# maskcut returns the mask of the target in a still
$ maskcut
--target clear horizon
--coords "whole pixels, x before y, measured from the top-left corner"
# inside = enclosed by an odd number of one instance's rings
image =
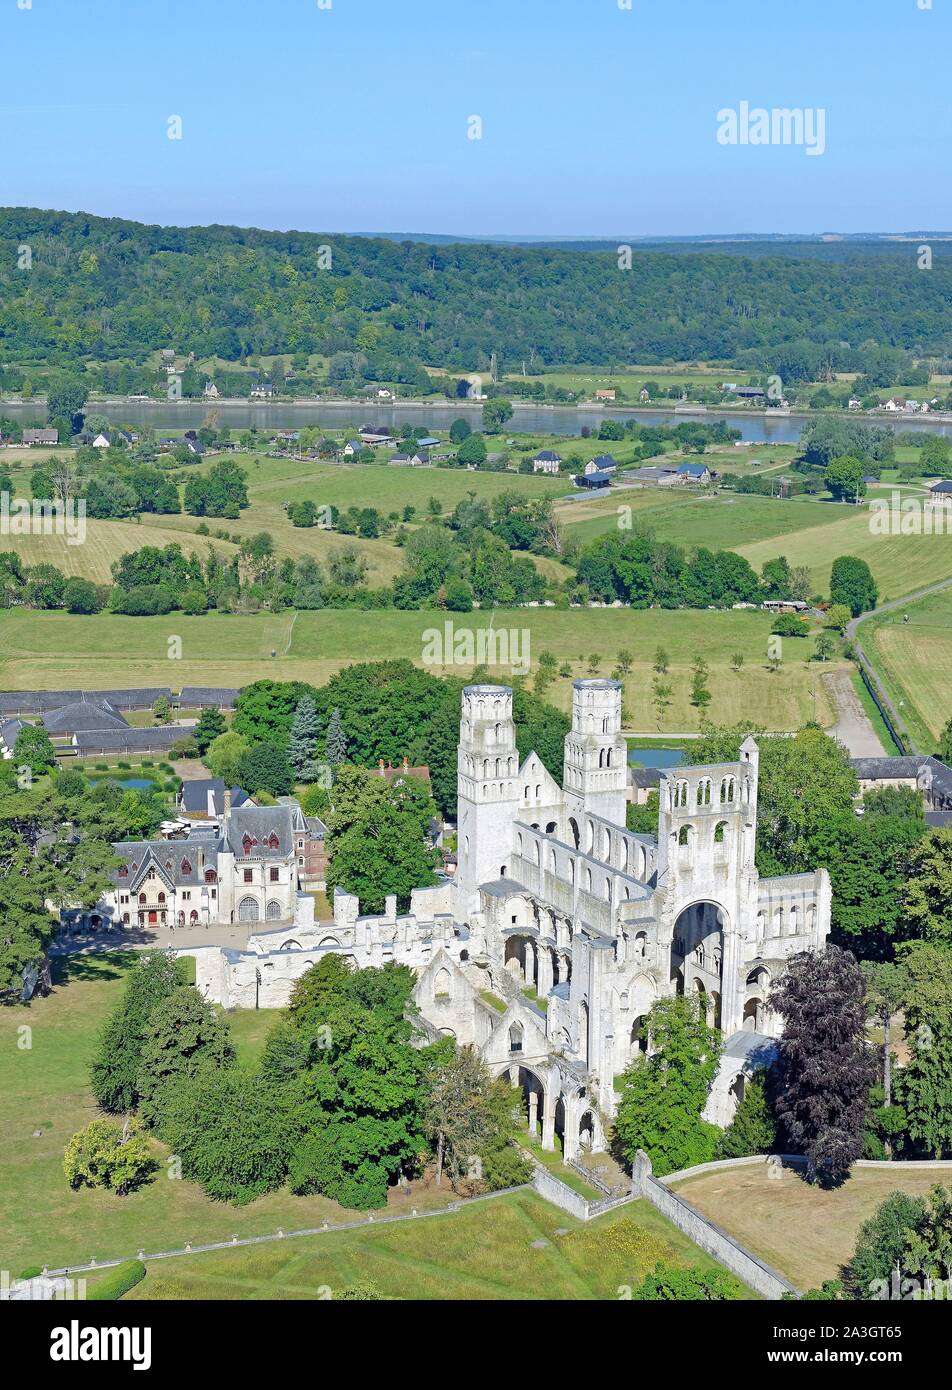
[[[952,190],[948,176],[945,54],[952,50],[951,6],[919,0],[802,0],[796,8],[739,0],[729,14],[701,0],[560,0],[484,0],[478,11],[452,10],[436,0],[278,0],[265,8],[251,0],[167,0],[160,11],[118,0],[8,0],[0,12],[0,42],[9,58],[0,109],[7,125],[0,160],[3,204],[77,211],[162,225],[222,224],[267,229],[391,235],[563,239],[856,235],[902,235],[905,229],[952,227]],[[758,144],[757,112],[774,118],[773,136]],[[726,115],[736,113],[740,131],[725,134]]]

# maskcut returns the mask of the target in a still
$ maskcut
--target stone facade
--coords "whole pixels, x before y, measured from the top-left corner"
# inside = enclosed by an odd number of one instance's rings
[[[343,952],[357,967],[407,962],[418,972],[415,998],[427,1030],[479,1047],[495,1074],[505,1075],[523,1092],[527,1123],[550,1150],[560,1137],[567,1159],[585,1147],[600,1148],[617,1105],[615,1081],[635,1053],[649,1049],[646,1018],[656,999],[682,993],[695,996],[728,1042],[708,1113],[718,1123],[728,1123],[756,1059],[780,1028],[767,1006],[768,989],[793,953],[823,948],[830,925],[830,884],[826,871],[762,879],[755,866],[759,750],[753,738],[745,741],[738,761],[662,772],[657,835],[626,830],[627,760],[621,729],[621,686],[612,680],[576,681],[561,788],[534,752],[519,761],[509,687],[473,685],[463,691],[458,759],[458,869],[453,881],[415,892],[408,913],[400,916],[392,899],[383,915],[362,917],[354,897],[337,892],[333,924],[317,923],[300,904],[294,926],[252,936],[246,952],[196,951],[198,986],[227,1007],[286,1003],[293,982],[325,951]]]

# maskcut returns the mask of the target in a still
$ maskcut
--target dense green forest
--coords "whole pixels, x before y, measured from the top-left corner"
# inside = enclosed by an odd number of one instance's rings
[[[251,353],[308,352],[361,354],[386,377],[394,362],[422,362],[463,370],[483,367],[495,351],[502,366],[724,359],[768,370],[807,349],[836,370],[867,370],[871,347],[948,356],[952,336],[952,262],[937,254],[933,270],[918,270],[914,246],[868,255],[853,246],[839,259],[822,259],[812,247],[802,260],[785,253],[732,254],[728,247],[633,251],[632,269],[621,270],[615,252],[478,244],[438,245],[377,238],[231,228],[161,228],[122,220],[31,209],[0,209],[0,356],[6,363],[36,361],[64,367],[86,360],[140,362],[161,346],[234,360]],[[780,367],[787,378],[796,374],[789,360]]]

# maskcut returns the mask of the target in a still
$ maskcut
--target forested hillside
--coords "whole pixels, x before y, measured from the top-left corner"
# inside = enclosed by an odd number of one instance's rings
[[[25,209],[0,210],[0,358],[7,363],[35,360],[62,367],[85,359],[142,361],[149,351],[168,346],[233,360],[252,352],[357,352],[381,364],[413,360],[462,370],[484,366],[493,350],[506,369],[561,363],[731,359],[777,370],[780,345],[811,344],[831,367],[866,369],[856,355],[873,344],[946,357],[952,348],[952,263],[938,249],[933,270],[918,270],[913,245],[893,256],[855,254],[838,261],[758,254],[634,251],[632,269],[620,270],[616,253],[492,245],[433,245],[361,237],[231,228],[159,228],[116,219]]]

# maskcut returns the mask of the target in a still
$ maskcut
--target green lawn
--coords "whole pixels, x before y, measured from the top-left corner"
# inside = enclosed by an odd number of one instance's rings
[[[798,564],[798,534],[841,520],[835,506],[812,499],[791,498],[783,499],[728,492],[699,495],[690,489],[661,489],[632,493],[620,488],[612,490],[611,501],[597,499],[598,514],[590,519],[574,520],[580,510],[573,505],[568,534],[584,545],[599,535],[618,530],[620,507],[633,507],[633,524],[648,527],[659,540],[672,541],[686,547],[698,546],[739,551],[755,542],[781,540],[791,564]]]
[[[878,618],[871,619],[862,624],[859,635],[867,654],[874,663],[920,751],[933,753],[945,723],[952,717],[952,592],[945,590]],[[938,544],[944,539],[952,548],[952,538],[935,538]]]
[[[661,1260],[706,1269],[718,1267],[645,1202],[638,1202],[584,1225],[525,1190],[441,1217],[199,1255],[151,1264],[147,1276],[126,1299],[326,1299],[355,1284],[370,1284],[385,1298],[424,1300],[618,1300]],[[735,1296],[742,1299],[752,1295],[738,1283]]]
[[[783,730],[797,727],[812,714],[812,689],[818,687],[818,718],[831,722],[815,664],[808,663],[813,641],[785,643],[785,662],[775,675],[765,664],[770,617],[759,611],[532,609],[454,615],[444,612],[326,610],[311,612],[234,616],[218,614],[137,618],[108,615],[79,619],[65,613],[0,610],[0,688],[106,688],[127,683],[131,661],[141,683],[239,685],[267,676],[276,679],[298,678],[321,684],[345,664],[402,656],[422,664],[425,631],[452,622],[454,631],[509,630],[528,635],[533,669],[545,648],[572,667],[572,677],[558,679],[546,697],[565,708],[571,699],[571,679],[590,674],[589,656],[599,657],[595,674],[609,675],[621,650],[629,649],[636,663],[624,683],[631,728],[647,731],[691,732],[700,726],[700,712],[690,704],[691,663],[699,655],[709,664],[712,701],[707,714],[717,723],[732,723],[755,714],[765,727]],[[657,730],[651,692],[653,655],[660,644],[668,651],[673,696],[661,730]],[[430,668],[437,674],[471,675],[472,665]],[[169,638],[181,638],[182,657],[170,663]],[[744,666],[738,674],[729,667],[734,652],[744,655]],[[494,667],[493,674],[504,681],[512,674],[508,667]]]

